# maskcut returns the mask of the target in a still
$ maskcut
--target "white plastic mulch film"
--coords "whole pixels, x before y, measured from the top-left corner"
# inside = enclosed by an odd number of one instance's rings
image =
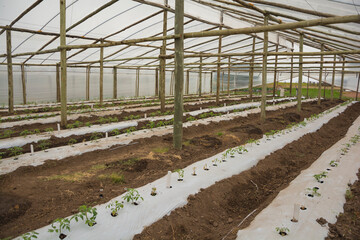
[[[162,35],[163,23],[163,11],[164,0],[111,0],[106,1],[84,0],[67,0],[66,25],[68,34],[75,35],[82,38],[66,38],[67,45],[91,44],[100,38],[116,41]],[[136,69],[129,70],[120,68],[142,66],[140,70],[140,96],[155,95],[155,69],[160,64],[158,59],[123,59],[137,57],[159,57],[161,41],[149,41],[139,45],[150,45],[150,47],[121,45],[104,49],[104,98],[112,98],[113,80],[113,66],[118,67],[117,78],[118,97],[135,96]],[[234,0],[185,0],[184,32],[194,32],[219,29],[220,11],[224,10],[223,23],[225,28],[242,28],[263,24],[263,15],[257,11],[234,5]],[[276,17],[283,22],[314,19],[328,15],[342,16],[359,14],[360,0],[315,0],[291,1],[291,6],[319,13],[318,15],[288,9],[275,4],[290,5],[289,1],[281,0],[267,1],[243,0],[261,9],[281,14]],[[101,51],[97,48],[91,48],[86,50],[76,49],[67,52],[68,100],[73,101],[85,99],[86,66],[90,65],[90,99],[99,99],[99,63],[90,63],[99,60]],[[56,100],[56,66],[33,66],[25,65],[25,74],[28,102],[50,102]],[[44,0],[11,27],[29,29],[35,31],[59,33],[59,0]],[[335,40],[324,39],[324,43],[336,50],[360,49],[360,44],[355,40],[360,40],[359,34],[355,34],[359,27],[358,23],[331,24],[346,31],[322,26],[300,29],[311,34],[311,29],[316,30],[310,37],[321,41],[323,37]],[[54,49],[60,45],[58,37],[16,31],[12,31],[12,54]],[[227,90],[228,80],[230,89],[247,87],[249,76],[248,64],[251,56],[232,57],[232,61],[237,63],[231,68],[229,81],[227,68],[221,72],[222,89]],[[19,15],[37,1],[9,0],[0,0],[0,26],[10,25]],[[275,44],[279,43],[279,51],[298,51],[298,34],[292,31],[278,33],[269,32],[269,51],[275,51]],[[218,37],[185,38],[185,54],[198,53],[217,53]],[[223,36],[222,45],[222,53],[252,52],[252,37],[248,35]],[[210,92],[212,75],[212,91],[216,89],[216,68],[217,57],[203,57],[202,62],[209,65],[203,65],[202,92]],[[12,58],[14,64],[55,64],[60,62],[60,53],[49,53],[35,56],[27,55]],[[8,91],[6,58],[1,56],[0,75],[0,104],[7,104]],[[346,63],[344,88],[355,90],[357,81],[356,73],[360,70],[355,63]],[[185,65],[185,70],[189,70],[189,93],[197,93],[199,89],[199,65]],[[19,65],[14,65],[14,96],[16,104],[22,102],[21,69]],[[174,68],[174,59],[167,59],[166,94],[170,94],[171,75]],[[304,51],[319,51],[319,43],[310,41],[306,37]],[[168,34],[174,34],[174,11],[168,11]],[[5,32],[0,35],[0,54],[6,54],[6,36]],[[285,80],[290,78],[289,69],[279,68],[278,79]],[[110,5],[78,25],[77,22],[106,4]],[[261,68],[257,68],[254,77],[254,85],[261,84]],[[328,83],[332,78],[331,63],[324,65]],[[257,33],[256,51],[262,51],[262,33]],[[167,54],[174,54],[174,40],[167,40]],[[335,84],[340,85],[341,75],[340,68],[336,71]],[[185,64],[200,62],[200,58],[185,58]],[[290,63],[290,57],[279,56],[279,63]],[[268,82],[272,82],[274,78],[273,71],[268,71]],[[305,61],[319,61],[320,57],[305,57]],[[221,60],[223,68],[227,66],[228,58],[224,56]],[[175,0],[169,0],[168,4],[171,9],[175,9]],[[307,64],[306,67],[319,68],[319,64]],[[354,55],[344,60],[358,60],[358,56]],[[311,73],[311,78],[318,79],[318,73]],[[256,56],[254,61],[261,63],[261,56]],[[75,69],[74,64],[80,62],[91,62],[79,65]],[[275,56],[268,56],[268,62],[273,62]],[[325,60],[333,61],[333,56],[325,56]],[[290,67],[290,64],[279,64],[278,67]],[[294,56],[294,63],[298,62],[298,58]],[[308,74],[304,71],[304,80]],[[107,61],[117,59],[119,61]]]

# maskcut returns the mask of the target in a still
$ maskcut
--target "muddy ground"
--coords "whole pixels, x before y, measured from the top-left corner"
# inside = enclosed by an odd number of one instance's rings
[[[329,231],[328,236],[326,240],[360,240],[360,179],[360,170],[357,175],[358,176],[358,180],[354,182],[351,186],[350,185],[346,194],[346,202],[344,205],[344,213],[340,213],[337,217],[337,221],[334,225],[329,223]]]
[[[341,115],[331,120],[320,129],[314,133],[304,135],[302,138],[289,144],[260,161],[257,165],[246,171],[227,179],[220,181],[208,188],[201,191],[195,195],[189,196],[187,205],[172,212],[170,215],[163,218],[145,229],[141,234],[137,235],[134,239],[204,239],[208,240],[213,239],[221,239],[228,234],[227,239],[236,239],[237,230],[247,227],[258,213],[268,205],[277,195],[280,191],[288,186],[290,182],[298,176],[302,170],[308,168],[313,162],[319,158],[321,154],[339,140],[344,137],[352,123],[360,115],[360,103],[357,104],[349,108]],[[353,232],[350,223],[342,227],[342,231]],[[256,209],[256,211],[238,227],[239,222]],[[359,217],[357,212],[350,214],[349,218]],[[351,223],[360,223],[358,218],[356,222],[352,221]]]
[[[184,129],[184,145],[182,151],[177,151],[172,148],[172,135],[139,140],[128,146],[115,146],[107,150],[97,151],[67,158],[60,161],[48,161],[43,165],[35,167],[22,167],[11,173],[0,176],[0,238],[11,236],[16,236],[51,223],[55,218],[68,216],[77,212],[78,207],[83,204],[92,205],[106,202],[124,192],[124,187],[140,187],[165,175],[167,171],[182,168],[194,162],[214,155],[228,148],[243,144],[250,138],[256,139],[262,137],[263,133],[273,130],[285,129],[289,123],[302,121],[304,117],[321,112],[339,103],[337,102],[324,101],[320,107],[314,103],[304,103],[302,114],[296,114],[296,106],[267,113],[267,121],[260,124],[259,114],[253,114],[246,117],[239,117],[231,121],[195,126]],[[268,177],[285,176],[286,183],[275,183],[276,189],[272,189],[265,180],[264,185],[260,185],[262,175],[255,172],[254,181],[259,182],[259,193],[249,195],[255,198],[242,210],[237,206],[242,203],[225,197],[227,202],[222,205],[231,207],[224,212],[232,213],[232,217],[226,220],[235,224],[249,209],[255,203],[259,204],[268,200],[263,198],[270,195],[288,183],[290,177],[295,177],[298,173],[291,170],[299,164],[295,161],[288,161],[283,156],[280,163],[272,165],[273,171],[266,173]],[[185,214],[187,220],[194,226],[194,220],[201,221],[201,216],[214,213],[208,209],[216,209],[223,196],[216,193],[210,201],[208,197],[203,200],[203,208]],[[205,236],[218,236],[220,227],[214,227],[214,222],[219,226],[221,222],[217,220],[211,222],[207,221],[195,226]],[[332,129],[332,135],[342,134],[348,127],[353,116],[349,115],[341,121]],[[239,191],[239,197],[246,196],[253,191],[253,186],[239,180],[240,189],[245,189],[245,193]],[[320,147],[330,140],[326,131],[324,139],[320,138],[311,139],[309,149],[313,145]],[[285,155],[296,153],[302,158],[309,150],[301,150],[295,145],[295,150],[286,150]],[[186,236],[194,230],[184,226],[185,232],[180,229],[175,232]],[[359,103],[346,112],[360,113]],[[278,168],[281,164],[291,165],[288,171]],[[176,210],[173,216],[184,210]],[[182,226],[183,222],[175,225]],[[199,198],[201,193],[194,197]]]

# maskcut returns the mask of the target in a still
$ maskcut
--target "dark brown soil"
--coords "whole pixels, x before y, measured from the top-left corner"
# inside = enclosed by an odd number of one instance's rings
[[[329,223],[329,231],[328,236],[326,240],[360,240],[360,179],[360,168],[357,177],[358,175],[358,180],[354,184],[350,186],[350,191],[347,195],[346,200],[347,200],[344,206],[344,213],[340,213],[337,217],[337,221],[334,225]]]
[[[22,167],[11,173],[0,176],[0,207],[3,217],[9,219],[4,223],[0,225],[0,238],[11,236],[16,236],[48,224],[53,220],[59,217],[63,217],[76,213],[79,206],[84,204],[93,205],[106,202],[124,192],[124,187],[138,188],[165,175],[167,171],[185,167],[194,162],[214,155],[224,150],[244,143],[251,138],[257,139],[263,135],[252,132],[234,132],[230,130],[242,126],[251,125],[259,129],[258,133],[273,130],[283,129],[291,122],[286,119],[287,113],[296,113],[296,106],[271,112],[267,112],[268,120],[264,123],[260,123],[258,114],[252,114],[247,117],[239,117],[235,120],[196,126],[184,129],[184,145],[182,151],[177,151],[172,148],[172,136],[154,137],[146,139],[141,139],[128,146],[115,146],[106,150],[91,152],[57,161],[48,161],[43,165],[35,167]],[[267,180],[274,176],[283,176],[286,180],[297,175],[296,160],[285,161],[286,154],[282,162],[287,168],[283,171],[276,171],[281,169],[282,164],[274,164],[270,166],[274,169],[264,173],[255,173],[253,180],[259,185],[259,193],[251,194],[254,186],[247,184],[248,180],[234,182],[242,185],[238,187],[245,190],[239,195],[254,198],[252,202],[247,204],[250,206],[263,201],[263,196],[271,195],[272,191],[265,192],[274,185],[268,185]],[[216,210],[218,205],[212,205],[214,201],[217,204],[223,199],[227,200],[222,205],[232,207],[225,212],[231,212],[234,225],[248,211],[237,207],[242,204],[232,198],[233,194],[224,195],[216,193],[210,201],[208,197],[196,211],[188,213],[193,217],[183,219],[194,225],[193,219],[199,221],[198,216],[210,214],[214,219],[222,219],[223,211]],[[320,107],[313,103],[303,103],[303,111],[300,115],[300,120],[313,114],[319,113],[339,103],[335,102],[324,101]],[[13,202],[19,199],[29,202],[31,206],[24,205],[16,216],[10,214],[15,205],[3,205],[3,196],[11,197]],[[353,118],[348,110],[346,119],[341,120],[341,125],[331,130],[337,133],[345,130]],[[314,152],[323,151],[320,147],[323,139],[311,139],[309,149],[314,145],[320,148]],[[202,236],[204,228],[199,226],[197,231],[184,225],[187,232],[184,236],[192,231],[199,233],[191,236]],[[288,154],[297,153],[302,157],[303,153],[296,146]],[[359,104],[350,108],[355,113],[360,113]],[[209,230],[204,236],[218,236]],[[211,228],[207,220],[201,225]],[[332,139],[326,134],[326,143]],[[307,158],[299,162],[306,164]],[[230,192],[238,192],[237,187]],[[276,183],[274,187],[278,187],[282,184]],[[217,224],[222,225],[218,220],[214,220]],[[196,142],[202,144],[194,144],[190,142]],[[232,182],[230,188],[235,187]],[[219,147],[208,147],[214,145]],[[213,212],[218,214],[212,216]],[[265,185],[260,185],[261,181]],[[115,177],[120,175],[124,177]]]
[[[323,152],[330,147],[345,135],[348,129],[360,113],[360,102],[347,109],[342,115],[331,120],[315,133],[307,134],[300,139],[289,144],[262,160],[254,167],[240,174],[216,183],[207,189],[203,189],[197,194],[188,198],[188,204],[181,208],[174,210],[170,215],[163,218],[145,229],[141,234],[137,235],[134,239],[222,239],[227,233],[231,232],[226,239],[235,239],[237,231],[248,226],[255,216],[273,200],[282,189],[286,188],[291,181],[304,169],[308,168]],[[236,227],[250,212],[257,209],[240,227]],[[356,212],[351,217],[358,217],[359,211]],[[360,225],[357,218],[357,224]],[[352,224],[356,223],[352,220]]]
[[[134,117],[137,117],[133,119],[144,118],[145,112],[149,117],[151,113],[159,112],[158,110],[150,109],[152,110],[140,111],[134,111],[132,112],[119,110],[119,114],[111,114],[104,116],[97,116],[90,113],[88,117],[81,117],[75,120],[69,120],[67,125],[72,124],[78,121],[82,123],[83,127],[85,123],[89,123],[92,125],[99,125],[102,118],[115,118],[119,121],[130,120]],[[45,132],[47,128],[52,128],[53,130],[57,130],[57,123],[47,123],[45,124],[36,123],[32,124],[29,124],[17,126],[11,127],[13,128],[0,129],[0,135],[4,133],[5,130],[12,130],[13,132],[10,137],[15,137],[20,136],[21,131],[27,130],[32,132],[36,129],[40,130],[40,132]],[[184,105],[184,111],[190,111],[199,110],[199,107],[206,108],[217,106],[214,102],[208,103],[200,102],[194,105]],[[225,102],[228,105],[237,104],[251,101],[248,99],[243,100],[221,100],[219,105],[224,105]],[[168,108],[164,110],[169,113],[167,115],[173,114],[173,108]],[[108,122],[102,122],[105,123],[110,123]],[[28,122],[31,123],[31,121]]]

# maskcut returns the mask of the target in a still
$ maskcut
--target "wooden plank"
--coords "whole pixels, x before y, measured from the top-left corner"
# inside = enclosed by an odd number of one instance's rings
[[[26,93],[26,84],[25,71],[25,67],[23,63],[21,66],[21,71],[22,87],[22,91],[23,103],[24,105],[27,104]]]
[[[155,96],[158,96],[159,94],[159,70],[157,67],[155,70]]]
[[[343,86],[344,80],[345,70],[344,72],[345,68],[345,63],[343,63],[342,66],[342,72],[341,79],[340,92],[339,99],[342,99],[343,93]],[[345,57],[343,57],[343,61],[345,61]]]
[[[9,113],[12,114],[14,113],[14,97],[13,92],[14,94],[13,85],[13,75],[12,60],[12,56],[11,51],[12,53],[11,38],[11,30],[6,30],[6,37],[7,57],[7,62],[8,82],[8,103]]]
[[[62,102],[61,101],[61,92],[60,88],[61,90],[60,84],[61,86],[60,70],[60,65],[58,62],[56,65],[56,98],[58,103]]]
[[[166,94],[165,90],[166,72],[165,74],[166,66],[166,59],[164,58],[160,58],[160,63],[159,67],[160,71],[160,83],[159,87],[160,91],[159,90],[160,106],[161,112],[164,112],[165,110],[165,94]],[[167,35],[167,18],[168,14],[167,10],[164,10],[163,15],[163,37],[166,37]],[[166,39],[163,39],[162,43],[162,47],[160,49],[160,55],[166,55]],[[165,0],[164,3],[166,5],[169,3],[167,2],[169,1]]]
[[[267,62],[268,42],[268,33],[266,30],[264,33],[264,39],[263,56],[262,75],[262,90],[261,105],[261,109],[260,118],[261,122],[265,122],[266,118],[266,105],[267,85]],[[264,17],[264,26],[266,27],[268,24],[268,19],[269,17],[267,13]]]
[[[249,96],[252,101],[253,95],[253,84],[254,68],[254,57],[256,56],[252,55],[250,63],[249,80]],[[255,35],[253,38],[252,49],[252,53],[256,52],[255,51],[256,39]]]
[[[117,69],[115,66],[113,69],[113,99],[117,99]]]
[[[86,68],[86,100],[89,101],[90,99],[90,76],[91,72],[90,70],[90,66],[89,64]]]
[[[182,127],[183,123],[182,124],[183,112],[183,88],[184,66],[184,60],[183,56],[184,52],[184,38],[180,37],[175,40],[175,86],[174,109],[174,116],[173,139],[173,144],[175,149],[182,150],[182,139],[183,131]],[[175,5],[175,33],[183,37],[184,10],[184,0],[176,0]]]
[[[319,79],[318,94],[318,99],[317,104],[320,105],[321,103],[321,86],[322,82],[323,68],[323,63],[320,63],[320,68]],[[321,47],[321,52],[325,51],[324,50],[324,44],[322,44]],[[321,55],[321,62],[323,62],[323,55]]]
[[[301,104],[302,98],[301,100],[302,94],[302,84],[303,70],[303,66],[302,62],[303,60],[302,56],[299,56],[299,70],[298,83],[298,87],[297,104],[297,112],[301,112]],[[299,45],[299,51],[301,51],[302,53],[303,50],[304,34],[300,34]]]
[[[60,60],[61,74],[61,125],[64,129],[65,128],[67,124],[67,78],[66,53],[66,49],[62,48],[60,52],[61,62]],[[66,47],[66,0],[60,0],[60,46],[64,47],[65,45]]]
[[[335,75],[336,59],[336,55],[334,55],[334,61],[333,65],[334,67],[332,72],[332,76],[331,91],[331,95],[330,100],[333,101],[334,99],[334,89],[335,79]]]
[[[100,50],[100,71],[99,88],[99,104],[102,105],[103,103],[103,68],[104,70],[103,65],[104,49],[104,47],[101,47]]]
[[[276,55],[275,58],[274,74],[274,78],[273,89],[273,97],[275,97],[276,89],[276,83],[277,71],[278,55]],[[280,45],[276,44],[276,50],[274,51],[278,52],[279,46]]]
[[[231,59],[232,58],[228,57],[228,69],[227,84],[227,93],[229,97],[230,95],[230,71]]]
[[[199,97],[201,97],[202,91],[202,64],[201,66],[202,62],[202,57],[200,57],[200,61],[199,72],[199,86],[198,91]]]

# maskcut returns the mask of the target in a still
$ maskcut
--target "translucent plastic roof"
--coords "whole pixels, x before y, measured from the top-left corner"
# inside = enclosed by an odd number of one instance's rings
[[[67,34],[77,36],[73,38],[67,38],[67,44],[72,45],[99,43],[99,39],[116,41],[162,35],[164,0],[109,0],[105,1],[93,0],[66,0],[67,10],[66,20]],[[274,17],[284,22],[291,22],[335,15],[340,16],[360,14],[360,0],[270,0],[266,1],[254,0],[185,0],[185,7],[184,32],[193,32],[215,30],[220,26],[220,11],[224,12],[223,23],[224,28],[242,28],[263,24],[263,14],[253,8],[244,7],[243,3],[252,5],[261,10],[267,11]],[[10,25],[19,15],[36,2],[41,2],[11,27],[59,34],[59,0],[28,1],[20,0],[0,0],[0,26]],[[297,29],[305,32],[305,42],[309,47],[304,51],[314,51],[313,47],[319,49],[320,43],[325,43],[329,50],[345,50],[360,49],[359,23],[347,23],[301,29]],[[104,48],[104,66],[108,67],[113,66],[146,66],[153,67],[158,64],[158,59],[141,59],[109,61],[107,60],[141,57],[159,57],[161,42],[148,42],[134,46],[124,45]],[[16,54],[57,48],[60,44],[58,37],[41,35],[26,32],[12,31],[12,54]],[[196,39],[184,39],[185,53],[217,53],[218,41],[216,36]],[[222,52],[226,53],[237,52],[251,52],[252,37],[248,35],[224,36]],[[298,32],[291,30],[277,33],[269,32],[270,50],[275,51],[274,43],[280,44],[279,51],[289,51],[293,46],[293,42],[297,42],[299,38]],[[78,49],[67,51],[68,64],[87,62],[81,66],[86,66],[92,61],[98,61],[100,57],[100,49],[92,48],[83,51]],[[13,63],[42,64],[54,64],[60,62],[60,53],[13,57]],[[169,0],[168,5],[172,10],[168,11],[168,34],[173,34],[175,0]],[[0,38],[0,54],[6,54],[6,33],[1,33]],[[167,40],[167,54],[173,54],[174,40]],[[109,5],[82,23],[76,24],[81,20],[105,5]],[[258,37],[256,47],[257,51],[262,51],[262,32]],[[202,58],[207,63],[216,62],[218,58]],[[248,61],[250,57],[237,57],[232,60]],[[200,62],[196,59],[185,59],[185,63]],[[279,24],[270,19],[269,24]],[[6,59],[2,57],[0,61],[6,64]],[[359,55],[353,55],[353,59],[359,59]],[[92,63],[96,67],[99,63]],[[167,61],[170,65],[173,60]]]

